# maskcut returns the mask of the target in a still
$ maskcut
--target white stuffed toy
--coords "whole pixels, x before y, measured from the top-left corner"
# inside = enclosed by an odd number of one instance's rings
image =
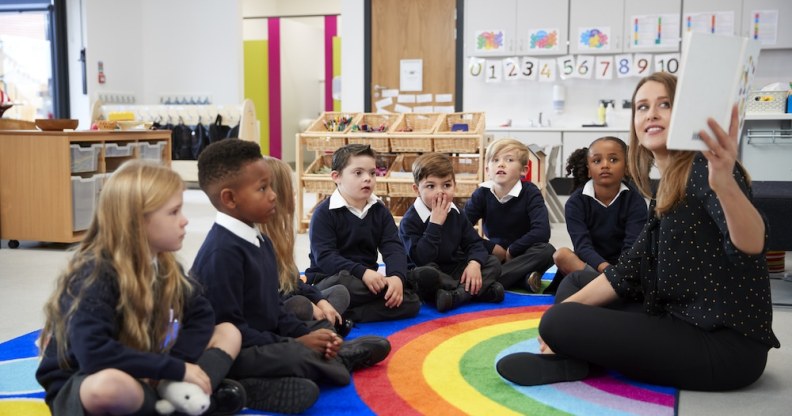
[[[189,415],[200,415],[208,410],[210,403],[210,396],[205,393],[202,389],[193,383],[178,381],[163,380],[158,385],[157,390],[161,399],[156,402],[155,407],[158,413],[164,415],[168,415],[176,411]]]

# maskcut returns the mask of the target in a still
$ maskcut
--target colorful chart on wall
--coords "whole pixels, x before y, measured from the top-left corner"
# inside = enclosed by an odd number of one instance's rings
[[[559,32],[558,28],[550,29],[543,28],[545,29],[533,29],[529,30],[529,50],[544,50],[549,51],[554,50],[558,50],[559,46]]]
[[[607,26],[603,26],[599,27],[583,27],[579,28],[578,45],[578,49],[585,50],[610,50],[611,40],[611,28]]]
[[[480,52],[497,52],[505,50],[505,35],[503,30],[486,30],[484,31],[477,31],[475,34],[475,51]]]

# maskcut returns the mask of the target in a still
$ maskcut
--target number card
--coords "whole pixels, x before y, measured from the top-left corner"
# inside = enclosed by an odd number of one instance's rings
[[[503,59],[503,69],[504,79],[508,81],[514,81],[520,79],[520,62],[519,58],[513,57]]]
[[[555,81],[556,77],[556,60],[550,59],[540,59],[539,62],[539,70],[538,77],[540,82],[550,82]]]
[[[651,73],[652,55],[650,54],[635,54],[634,58],[633,67],[633,76],[638,77],[643,77],[648,75]]]
[[[673,53],[669,54],[662,54],[654,56],[655,66],[655,71],[660,72],[667,72],[672,74],[676,74],[679,70],[680,54],[678,53]]]
[[[586,79],[591,79],[594,72],[594,56],[582,55],[577,57],[577,61],[575,77]]]
[[[621,54],[615,56],[615,68],[616,74],[618,78],[624,78],[632,76],[633,56],[630,54]]]
[[[565,80],[575,76],[575,57],[572,55],[567,55],[556,59],[558,66],[560,79]]]
[[[495,60],[487,60],[485,66],[485,82],[490,83],[496,83],[501,82],[503,75],[503,67],[502,60],[499,59]]]
[[[471,57],[469,61],[468,68],[468,72],[472,78],[480,78],[483,74],[484,70],[485,60],[481,58]]]
[[[613,79],[614,65],[614,60],[613,56],[596,56],[596,64],[595,79],[602,80],[609,80]]]
[[[523,79],[534,81],[537,79],[538,70],[539,66],[539,60],[536,58],[527,57],[523,57],[521,60],[521,68],[520,77]]]

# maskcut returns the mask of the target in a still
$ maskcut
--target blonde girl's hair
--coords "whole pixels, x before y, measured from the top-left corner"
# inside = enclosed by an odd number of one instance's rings
[[[115,308],[117,314],[121,316],[118,340],[127,347],[146,352],[164,352],[170,348],[174,339],[167,339],[172,310],[173,318],[181,320],[185,301],[194,289],[183,273],[173,253],[167,252],[158,253],[154,267],[146,233],[146,216],[160,208],[177,193],[184,191],[184,184],[179,175],[166,167],[139,161],[128,161],[111,175],[102,189],[96,210],[86,234],[64,271],[58,279],[56,289],[45,305],[46,322],[41,337],[42,353],[51,335],[57,341],[59,358],[62,366],[67,366],[65,355],[68,345],[68,323],[82,301],[85,289],[109,272],[116,280],[119,292],[118,303]],[[81,286],[75,287],[74,282],[83,276],[81,270],[93,264],[93,270]],[[60,310],[64,299],[72,299],[69,310]]]
[[[264,157],[265,161],[270,168],[272,173],[271,187],[277,195],[277,206],[274,214],[267,223],[258,224],[259,230],[270,238],[274,248],[278,269],[279,289],[282,294],[293,293],[297,288],[297,280],[299,272],[294,259],[295,238],[294,233],[295,195],[292,179],[292,171],[289,165],[281,160],[271,157]]]
[[[529,149],[524,143],[512,138],[505,138],[494,141],[490,143],[486,150],[485,162],[488,163],[496,156],[506,151],[514,151],[518,160],[522,166],[527,166],[529,157]]]
[[[636,86],[632,96],[632,121],[630,125],[630,140],[628,148],[628,169],[638,189],[646,198],[656,198],[655,214],[659,217],[666,213],[685,198],[686,186],[696,152],[669,150],[669,162],[664,170],[655,196],[651,188],[651,181],[649,177],[649,172],[655,161],[652,152],[639,144],[635,128],[635,98],[638,91],[643,85],[650,81],[657,82],[664,86],[670,101],[673,106],[677,80],[675,76],[664,72],[656,72],[640,80]]]

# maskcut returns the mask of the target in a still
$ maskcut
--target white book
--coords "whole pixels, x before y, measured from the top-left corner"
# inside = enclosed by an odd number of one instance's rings
[[[718,122],[723,129],[728,131],[732,106],[738,104],[740,127],[744,116],[745,103],[758,61],[760,46],[758,41],[749,38],[692,32],[687,34],[683,40],[681,61],[668,135],[667,148],[683,150],[706,150],[707,146],[699,136],[699,131],[706,130],[714,139],[714,135],[707,125],[707,119],[712,118]]]

